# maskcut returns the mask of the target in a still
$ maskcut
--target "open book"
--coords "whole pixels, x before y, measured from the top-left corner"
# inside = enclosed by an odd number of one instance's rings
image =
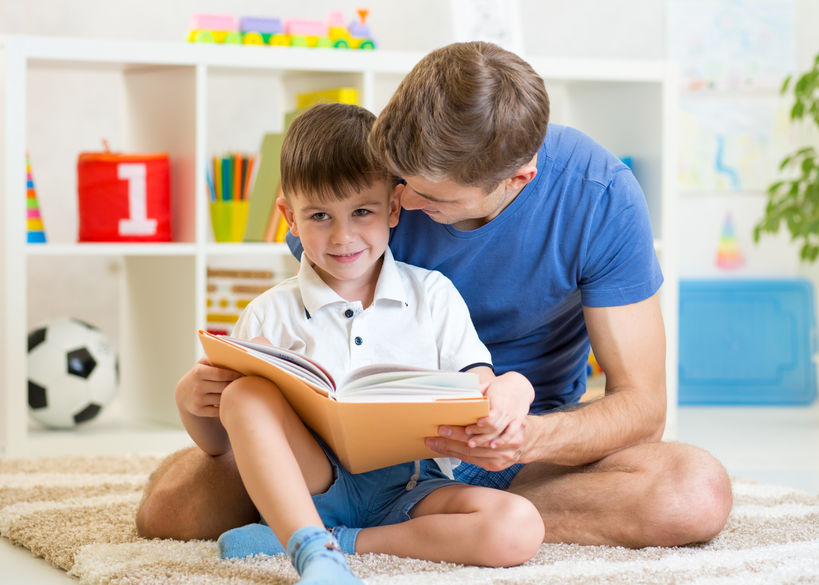
[[[217,366],[233,369],[247,375],[258,375],[269,379],[275,383],[302,420],[328,444],[349,471],[359,473],[411,460],[440,456],[424,446],[424,437],[436,436],[439,425],[466,426],[487,415],[489,411],[488,399],[480,393],[477,374],[416,369],[392,365],[370,366],[352,371],[342,380],[336,380],[319,364],[297,353],[280,348],[200,331],[200,340],[210,362]]]

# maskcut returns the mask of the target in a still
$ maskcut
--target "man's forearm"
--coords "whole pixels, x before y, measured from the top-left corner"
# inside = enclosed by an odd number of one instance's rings
[[[525,441],[520,461],[525,463],[538,461],[570,466],[582,465],[596,461],[625,447],[646,441],[659,440],[663,433],[665,421],[665,400],[646,401],[628,389],[609,393],[602,399],[542,415],[530,415],[527,420]]]

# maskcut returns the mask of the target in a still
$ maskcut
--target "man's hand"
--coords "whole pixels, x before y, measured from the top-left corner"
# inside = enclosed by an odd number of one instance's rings
[[[522,454],[525,441],[524,437],[526,425],[521,425],[521,432],[517,438],[509,441],[503,441],[498,440],[495,446],[469,447],[468,442],[472,436],[467,434],[464,427],[444,426],[438,427],[440,437],[424,439],[426,446],[444,456],[454,457],[466,462],[474,464],[490,471],[499,471],[519,462]]]
[[[428,447],[444,455],[455,457],[491,470],[503,469],[517,462],[520,458],[525,439],[524,433],[529,406],[534,398],[534,391],[530,382],[521,373],[509,372],[497,377],[492,377],[484,384],[483,391],[490,401],[490,414],[467,427],[441,426],[438,430],[441,438],[430,438],[425,441]]]

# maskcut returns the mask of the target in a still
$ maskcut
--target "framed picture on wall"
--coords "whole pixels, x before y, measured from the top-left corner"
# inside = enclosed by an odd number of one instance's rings
[[[492,42],[521,56],[524,50],[520,9],[520,4],[518,0],[451,0],[454,40],[459,41],[469,41],[476,40]]]

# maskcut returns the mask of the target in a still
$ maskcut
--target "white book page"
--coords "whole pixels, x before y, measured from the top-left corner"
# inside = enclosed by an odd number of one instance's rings
[[[306,381],[327,389],[332,394],[335,390],[335,382],[330,374],[318,363],[304,356],[286,349],[265,344],[248,341],[235,338],[225,337],[226,340],[248,349],[250,353],[287,371]]]
[[[376,367],[354,372],[352,378],[338,392],[339,401],[426,401],[447,398],[481,398],[478,376],[472,373],[415,370],[390,372]]]

